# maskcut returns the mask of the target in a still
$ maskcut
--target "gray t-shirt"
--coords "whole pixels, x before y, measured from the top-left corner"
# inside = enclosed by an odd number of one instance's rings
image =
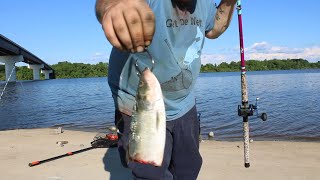
[[[205,32],[212,29],[213,27],[216,8],[213,0],[198,0],[194,11],[191,15],[188,11],[183,12],[177,8],[173,8],[172,4],[170,0],[147,0],[147,2],[155,14],[156,26],[154,37],[151,45],[147,48],[155,62],[153,72],[160,82],[164,98],[167,120],[173,120],[182,116],[192,108],[195,104],[195,98],[193,90],[196,79],[200,71],[201,64],[200,59],[202,49],[205,37]],[[121,52],[113,47],[109,62],[109,67],[108,82],[112,92],[116,108],[120,111],[131,116],[135,102],[136,91],[139,83],[139,76],[137,75],[136,62],[141,70],[145,67],[151,67],[151,62],[147,53],[136,53],[134,54]]]

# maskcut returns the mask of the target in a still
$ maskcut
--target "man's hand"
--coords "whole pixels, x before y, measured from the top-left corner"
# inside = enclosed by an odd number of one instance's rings
[[[96,14],[99,21],[102,25],[102,27],[107,38],[112,45],[117,48],[124,51],[139,52],[144,51],[145,47],[149,46],[151,43],[155,29],[155,19],[154,15],[152,11],[148,5],[145,0],[96,0]]]

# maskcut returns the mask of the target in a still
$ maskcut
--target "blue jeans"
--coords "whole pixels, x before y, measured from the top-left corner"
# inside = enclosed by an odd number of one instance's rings
[[[197,115],[196,107],[193,107],[190,111],[180,118],[172,121],[167,121],[166,126],[166,140],[163,164],[161,167],[155,167],[151,165],[138,163],[139,162],[127,162],[126,159],[128,139],[130,128],[131,117],[116,110],[115,117],[115,122],[121,134],[119,134],[118,148],[122,165],[131,169],[134,179],[167,180],[195,180],[199,173],[202,163],[202,158],[199,152],[199,130],[200,124]]]

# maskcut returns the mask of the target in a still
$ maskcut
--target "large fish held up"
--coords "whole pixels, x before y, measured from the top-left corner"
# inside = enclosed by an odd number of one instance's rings
[[[140,80],[136,96],[136,103],[135,110],[132,116],[131,126],[129,138],[129,160],[141,163],[154,165],[155,166],[161,166],[163,159],[165,145],[166,129],[166,119],[165,108],[164,104],[163,97],[160,85],[156,77],[149,68],[145,68],[140,75]]]

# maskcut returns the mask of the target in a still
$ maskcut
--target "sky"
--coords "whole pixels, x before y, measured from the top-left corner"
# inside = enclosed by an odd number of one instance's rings
[[[23,47],[49,64],[56,64],[62,61],[77,62],[95,64],[99,62],[108,62],[108,58],[112,47],[106,39],[102,30],[101,26],[96,19],[94,10],[95,0],[56,0],[52,1],[34,0],[0,0],[0,33]],[[302,58],[312,62],[320,61],[320,23],[319,14],[320,1],[316,0],[307,0],[303,1],[293,0],[242,0],[242,11],[245,53],[245,59],[267,60],[272,59]],[[240,60],[239,51],[239,36],[237,15],[236,10],[228,30],[218,38],[214,40],[206,39],[202,53],[202,64],[210,63],[215,64]],[[218,4],[220,0],[214,1]]]

